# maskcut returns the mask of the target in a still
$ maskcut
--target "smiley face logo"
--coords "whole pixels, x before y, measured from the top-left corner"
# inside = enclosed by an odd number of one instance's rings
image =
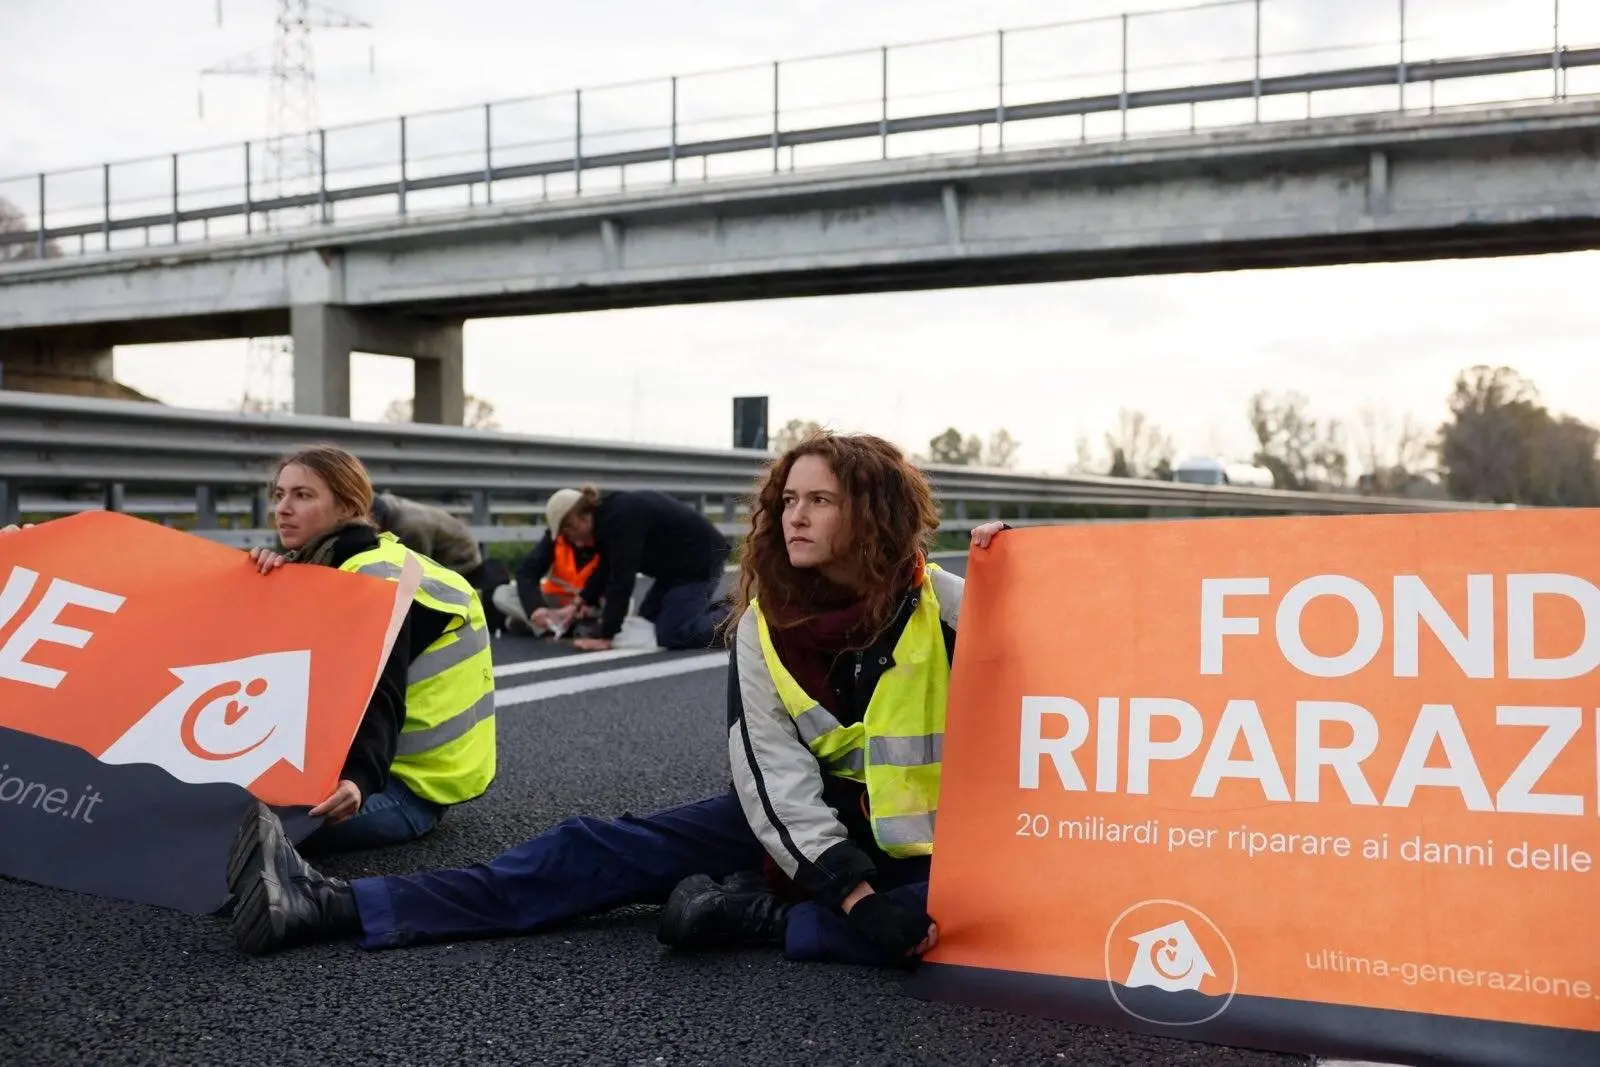
[[[206,716],[207,734],[219,744],[228,744],[220,736],[232,732],[249,710],[249,704],[240,702],[239,697],[254,698],[264,696],[270,687],[266,679],[258,677],[243,685],[236,681],[223,682],[209,688],[193,700],[180,725],[181,740],[190,754],[204,760],[222,761],[239,758],[265,743],[277,728],[275,724],[267,726],[266,732],[253,741],[230,751],[218,751],[201,739],[199,727],[205,712],[214,711],[217,703],[224,697],[230,698],[217,715]]]

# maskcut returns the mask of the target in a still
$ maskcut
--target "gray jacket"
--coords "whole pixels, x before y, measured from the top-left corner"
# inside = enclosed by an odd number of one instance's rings
[[[796,725],[785,708],[763,656],[754,612],[747,611],[739,623],[735,645],[736,678],[730,681],[728,749],[734,787],[748,823],[773,861],[797,884],[826,900],[840,896],[872,872],[863,852],[854,845],[837,811],[823,799],[824,776],[819,764],[800,737]],[[956,630],[964,589],[964,578],[941,569],[931,574],[943,624]]]
[[[372,514],[380,530],[394,533],[405,546],[458,573],[464,574],[481,565],[482,556],[467,524],[443,508],[397,496],[384,492],[375,499]]]

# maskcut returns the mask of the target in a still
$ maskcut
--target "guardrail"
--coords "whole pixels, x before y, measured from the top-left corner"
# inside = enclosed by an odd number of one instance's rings
[[[892,145],[911,144],[914,152],[971,150],[972,137],[929,141],[928,134],[976,128],[978,148],[1024,141],[1126,139],[1144,132],[1172,132],[1174,122],[1131,123],[1129,118],[1187,110],[1187,126],[1236,126],[1311,114],[1313,93],[1339,93],[1335,112],[1436,108],[1435,85],[1524,78],[1510,97],[1492,94],[1474,105],[1567,98],[1571,71],[1600,66],[1600,47],[1563,44],[1562,4],[1522,5],[1514,22],[1473,15],[1459,33],[1435,33],[1439,12],[1412,11],[1409,29],[1407,0],[1388,0],[1395,35],[1379,41],[1337,42],[1322,0],[1219,0],[1194,6],[1115,15],[537,96],[295,133],[275,143],[251,141],[0,180],[0,193],[26,216],[0,235],[0,261],[66,254],[57,242],[77,237],[79,253],[114,250],[117,236],[132,230],[177,242],[333,224],[343,207],[380,200],[375,210],[397,214],[467,207],[483,203],[613,191],[641,184],[678,184],[685,161],[700,160],[699,180],[711,180],[711,159],[728,161],[727,173],[795,167],[797,148],[862,144],[887,161]],[[275,155],[309,160],[300,173],[267,172]],[[1194,41],[1236,40],[1215,54],[1197,53]],[[1220,121],[1199,115],[1199,107],[1236,104]],[[1305,114],[1290,114],[1284,103],[1303,96]],[[1059,119],[1078,119],[1068,128],[1040,126]],[[1116,118],[1091,134],[1091,118]],[[1350,93],[1370,91],[1353,109]],[[1444,106],[1463,106],[1462,92]]]
[[[545,438],[438,426],[357,422],[327,417],[205,411],[131,402],[0,391],[0,523],[102,508],[139,514],[237,544],[270,540],[266,483],[273,459],[299,444],[326,441],[360,456],[380,489],[443,504],[465,517],[485,543],[523,541],[543,535],[539,517],[549,492],[564,486],[596,485],[603,490],[655,488],[687,500],[734,532],[769,454],[750,450],[720,450]],[[962,530],[993,517],[1022,522],[1208,515],[1317,514],[1483,509],[1491,504],[1215,486],[1074,474],[1046,475],[968,467],[927,466],[948,530]]]

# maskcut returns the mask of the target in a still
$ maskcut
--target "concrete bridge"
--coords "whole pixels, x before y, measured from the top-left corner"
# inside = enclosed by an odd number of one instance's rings
[[[462,413],[462,323],[470,318],[663,304],[1068,280],[1143,274],[1564,251],[1600,246],[1600,103],[1568,101],[1512,108],[1356,115],[1134,140],[879,162],[546,202],[483,205],[465,210],[85,256],[27,261],[0,267],[0,369],[44,365],[108,374],[114,345],[289,334],[294,338],[294,410],[304,414],[349,415],[349,355],[356,350],[416,360],[416,419],[459,424]]]

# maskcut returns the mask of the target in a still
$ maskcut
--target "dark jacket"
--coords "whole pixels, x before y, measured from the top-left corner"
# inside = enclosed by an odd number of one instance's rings
[[[698,512],[667,494],[652,490],[616,492],[603,496],[595,514],[594,540],[601,559],[581,594],[582,602],[592,606],[605,599],[600,635],[608,640],[621,631],[638,573],[647,575],[664,587],[719,579],[730,550],[726,537]]]
[[[878,848],[863,803],[865,787],[834,775],[824,774],[785,707],[763,656],[754,613],[747,611],[738,626],[728,685],[728,740],[734,790],[752,830],[774,862],[805,894],[832,908],[862,880],[880,889],[927,876],[925,858],[894,859]],[[891,626],[862,654],[843,656],[829,675],[840,724],[848,725],[861,721],[879,681],[894,664],[893,651],[922,593],[909,590]],[[965,579],[941,569],[931,579],[939,602],[946,655],[952,663]]]
[[[443,634],[452,617],[412,601],[349,750],[339,778],[355,782],[364,800],[383,791],[388,784],[389,768],[395,758],[398,738],[405,720],[407,680],[410,663]],[[365,525],[351,525],[337,536],[332,564],[339,567],[353,556],[378,546],[377,532]]]
[[[522,561],[516,573],[517,594],[525,613],[531,615],[534,610],[547,605],[539,584],[553,567],[555,542],[553,535],[547,530],[543,538]],[[593,546],[583,548],[573,547],[576,565],[581,569],[596,555],[597,549]]]

